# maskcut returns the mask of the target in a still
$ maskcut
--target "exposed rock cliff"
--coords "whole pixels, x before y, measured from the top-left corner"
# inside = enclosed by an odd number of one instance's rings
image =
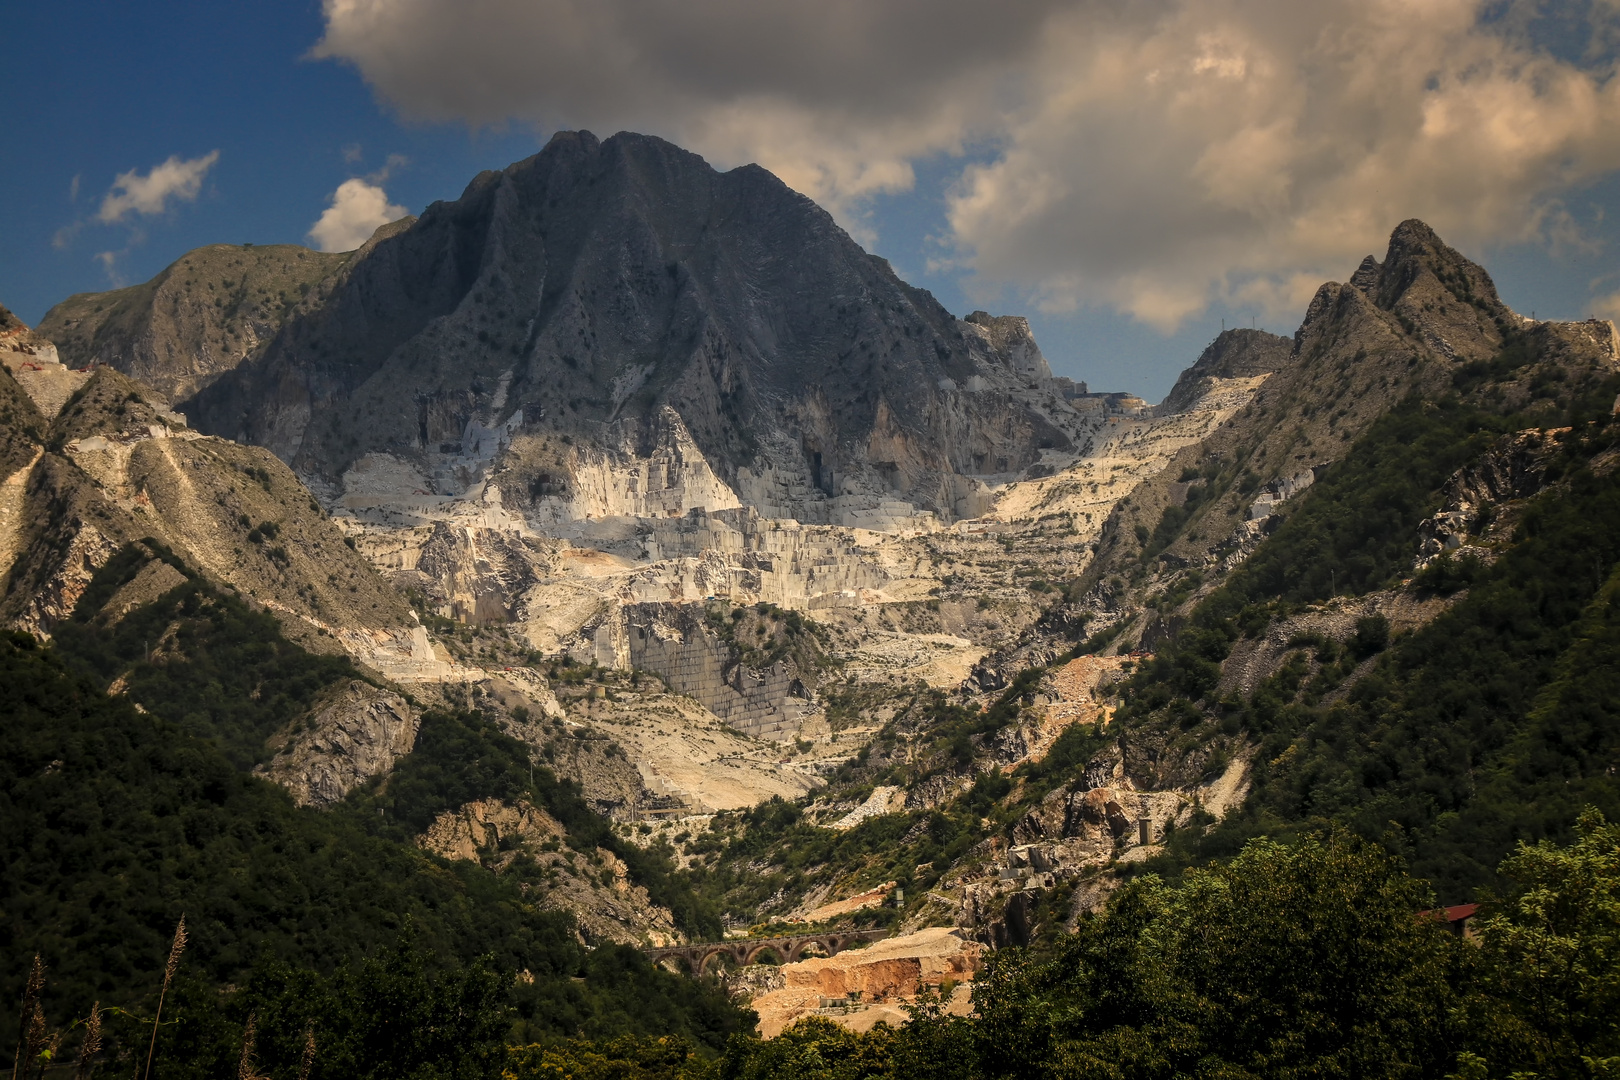
[[[336,687],[305,716],[271,738],[268,744],[277,754],[257,771],[289,790],[299,805],[322,807],[337,803],[350,791],[372,777],[389,773],[395,761],[412,750],[419,725],[417,714],[400,695],[355,679]]]
[[[340,647],[373,664],[393,651],[409,657],[415,620],[405,603],[343,539],[300,482],[276,458],[261,450],[195,434],[139,384],[109,368],[100,368],[44,433],[45,441],[19,483],[15,473],[3,493],[18,502],[0,571],[5,575],[0,614],[10,624],[44,633],[69,614],[96,569],[124,544],[154,537],[208,576],[277,611],[303,639],[331,650]]]
[[[1260,535],[1247,526],[1256,499],[1270,484],[1274,505],[1314,467],[1337,461],[1368,426],[1414,389],[1438,392],[1448,387],[1462,364],[1488,362],[1511,339],[1550,331],[1513,313],[1500,301],[1486,271],[1443,243],[1427,225],[1412,219],[1394,229],[1384,261],[1369,255],[1346,283],[1325,283],[1313,298],[1288,355],[1245,407],[1206,439],[1181,450],[1162,473],[1135,489],[1109,516],[1088,580],[1095,583],[1137,557],[1169,508],[1185,504],[1192,493],[1183,477],[1197,474],[1197,525],[1178,531],[1165,552],[1175,565],[1210,566],[1216,552],[1244,552]],[[1273,365],[1278,357],[1268,341],[1258,362]],[[1232,330],[1225,351],[1245,341]]]
[[[31,330],[6,309],[0,306],[0,363],[22,386],[41,414],[47,418],[55,416],[69,397],[81,387],[88,378],[88,372],[72,369],[61,363],[57,348],[49,339]]]
[[[636,605],[620,609],[623,626],[613,628],[623,635],[631,667],[661,673],[675,691],[691,696],[727,724],[752,736],[784,738],[797,731],[803,718],[813,709],[814,689],[821,675],[805,654],[777,656],[758,650],[757,666],[750,665],[737,656],[735,639],[728,641],[706,621],[703,609],[694,605]]]
[[[587,133],[561,133],[534,158],[477,178],[458,201],[432,205],[414,225],[360,253],[323,306],[294,316],[270,346],[184,406],[200,428],[269,447],[302,472],[334,482],[369,452],[406,458],[440,494],[463,492],[507,446],[514,459],[502,486],[503,504],[547,514],[543,499],[562,499],[572,513],[668,512],[747,499],[786,501],[804,520],[834,520],[839,497],[897,497],[951,517],[974,488],[968,477],[1017,472],[1048,448],[1071,445],[1079,417],[1045,386],[1051,374],[1021,319],[960,321],[855,245],[825,212],[755,165],[718,174],[699,158],[653,138],[622,133],[602,143]],[[547,438],[554,456],[564,434],[577,442],[554,463],[522,443]]]
[[[1224,331],[1204,351],[1193,365],[1182,372],[1176,383],[1157,411],[1162,415],[1184,412],[1209,393],[1219,380],[1248,379],[1274,373],[1286,364],[1293,346],[1291,339],[1256,330],[1233,329]]]
[[[939,990],[945,982],[955,986],[971,981],[980,969],[986,948],[980,943],[963,939],[947,928],[930,928],[829,957],[817,957],[783,965],[775,987],[750,1002],[760,1016],[758,1031],[765,1038],[774,1037],[800,1017],[819,1013],[856,1030],[868,1030],[880,1021],[899,1026],[911,1019],[902,1006],[924,990]],[[950,1000],[950,1013],[966,1014],[966,987]]]
[[[356,253],[325,254],[294,246],[212,245],[187,253],[148,282],[112,292],[74,295],[51,308],[38,328],[57,343],[70,367],[104,364],[141,379],[171,401],[190,396],[223,373],[261,352],[280,328],[295,313],[312,309],[324,300],[335,277]]]
[[[562,846],[567,834],[563,825],[544,811],[526,802],[511,803],[485,798],[441,814],[417,842],[424,849],[448,859],[478,861],[496,873],[506,870],[522,854],[541,866],[540,884],[525,889],[540,906],[568,911],[575,916],[581,935],[589,942],[615,942],[659,946],[675,944],[681,939],[670,912],[654,903],[645,888],[632,882],[624,862],[604,848],[582,854]]]

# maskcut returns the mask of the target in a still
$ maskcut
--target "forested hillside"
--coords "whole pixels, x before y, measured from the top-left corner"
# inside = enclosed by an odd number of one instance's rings
[[[1375,426],[1228,583],[1193,607],[1184,627],[1125,688],[1120,720],[1143,731],[1211,725],[1256,740],[1253,793],[1243,811],[1202,835],[1175,836],[1167,859],[1178,861],[1234,853],[1245,838],[1338,822],[1401,853],[1453,903],[1498,883],[1493,868],[1517,838],[1563,837],[1582,804],[1620,814],[1620,734],[1611,643],[1616,567],[1620,565],[1620,478],[1614,471],[1620,428],[1608,411],[1614,387],[1606,383],[1552,411],[1507,415],[1460,400],[1410,401]],[[1547,434],[1538,490],[1504,521],[1482,506],[1467,525],[1477,542],[1441,554],[1413,576],[1419,524],[1440,509],[1443,484],[1454,472],[1533,425]],[[1390,589],[1448,602],[1434,621],[1391,640],[1387,618],[1366,615],[1346,643],[1303,631],[1288,641],[1283,663],[1245,699],[1221,688],[1221,665],[1241,640],[1257,638],[1307,605]]]
[[[588,852],[613,838],[572,789],[542,769],[530,774],[527,753],[475,713],[428,713],[418,747],[384,793],[369,787],[333,811],[296,808],[286,792],[248,773],[255,739],[349,665],[310,655],[281,638],[275,621],[191,579],[153,606],[181,617],[176,647],[185,663],[142,657],[142,623],[133,617],[125,634],[99,635],[87,621],[47,648],[18,633],[0,643],[0,843],[5,847],[3,985],[8,1001],[21,999],[31,956],[48,964],[42,1014],[54,1025],[87,1012],[92,1001],[145,1015],[156,1001],[173,926],[184,914],[190,935],[183,968],[204,1014],[222,984],[329,986],[331,994],[356,993],[380,979],[413,980],[405,994],[476,991],[500,1035],[681,1034],[716,1049],[745,1016],[720,989],[655,970],[633,949],[612,945],[584,948],[567,914],[537,907],[521,872],[496,875],[474,862],[439,860],[417,849],[411,839],[438,810],[478,796],[525,796],[569,825],[569,842]],[[139,709],[84,673],[122,651],[161,708]],[[648,854],[629,849],[637,873],[681,908],[684,892]],[[107,1054],[127,1060],[140,1038],[120,1017],[109,1022]],[[7,1010],[0,1038],[16,1038],[18,1014]],[[241,680],[276,691],[268,695],[231,690]],[[91,588],[86,602],[98,605],[108,590]]]

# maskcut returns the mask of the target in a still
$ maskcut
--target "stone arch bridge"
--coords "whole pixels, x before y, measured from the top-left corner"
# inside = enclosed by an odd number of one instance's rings
[[[881,940],[890,936],[891,930],[881,929],[865,931],[839,932],[703,943],[642,950],[656,963],[672,960],[684,965],[693,976],[701,976],[712,961],[718,958],[730,958],[739,966],[754,963],[762,953],[768,950],[774,953],[783,964],[799,960],[812,946],[825,955],[831,956],[855,946]]]

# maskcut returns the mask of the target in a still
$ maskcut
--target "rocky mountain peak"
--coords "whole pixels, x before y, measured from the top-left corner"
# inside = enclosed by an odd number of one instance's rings
[[[40,332],[56,342],[69,366],[107,365],[139,378],[171,401],[189,397],[229,370],[262,353],[287,319],[322,302],[339,271],[360,253],[325,254],[293,245],[260,246],[215,244],[187,253],[146,283],[110,292],[74,295],[54,306],[40,323]]]
[[[1214,379],[1250,378],[1278,371],[1287,363],[1293,344],[1291,339],[1256,329],[1235,328],[1222,331],[1200,355],[1197,361],[1183,372],[1159,408],[1161,414],[1184,411],[1203,393]]]
[[[9,369],[26,362],[53,363],[59,362],[55,345],[46,337],[32,329],[7,308],[0,306],[0,357]]]
[[[1052,378],[1051,369],[1036,343],[1027,319],[1021,316],[992,316],[980,309],[965,317],[964,322],[982,331],[995,356],[1012,371],[1029,380],[1048,380]]]
[[[757,165],[717,173],[701,158],[657,138],[624,132],[601,142],[588,132],[559,133],[536,156],[475,178],[457,201],[434,203],[419,218],[356,253],[322,306],[296,312],[267,347],[183,406],[200,429],[268,447],[306,476],[335,487],[356,462],[379,453],[406,464],[438,494],[460,495],[525,439],[561,436],[617,453],[603,431],[640,432],[630,443],[657,443],[672,414],[700,460],[739,501],[809,520],[841,520],[838,499],[893,499],[953,517],[976,476],[1018,472],[1051,448],[1072,445],[1081,418],[1046,388],[1052,376],[1024,320],[982,314],[958,321],[929,294],[900,281],[886,262],[861,250],[826,212]],[[520,504],[537,477],[515,477],[506,505]]]
[[[1394,315],[1408,331],[1417,333],[1431,349],[1448,359],[1486,359],[1500,349],[1505,336],[1523,321],[1502,302],[1487,271],[1444,243],[1430,226],[1415,218],[1400,223],[1392,233],[1383,262],[1369,254],[1347,283],[1379,308]]]

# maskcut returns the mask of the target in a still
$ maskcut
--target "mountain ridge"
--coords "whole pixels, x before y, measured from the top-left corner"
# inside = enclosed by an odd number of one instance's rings
[[[650,137],[621,134],[601,143],[588,133],[560,133],[537,156],[474,179],[459,200],[430,206],[414,224],[374,246],[321,308],[295,317],[259,357],[206,388],[184,407],[205,430],[269,446],[301,471],[330,483],[368,451],[408,457],[419,467],[466,436],[474,419],[493,431],[522,415],[506,436],[514,443],[531,428],[580,437],[611,423],[643,450],[668,406],[718,475],[736,487],[741,469],[812,492],[806,510],[844,493],[899,494],[948,516],[972,486],[967,474],[1015,471],[1072,438],[1042,410],[1067,415],[1053,397],[1027,403],[942,389],[974,380],[1022,390],[1051,376],[1044,359],[1017,320],[998,332],[953,318],[928,294],[899,281],[884,262],[861,251],[825,212],[755,165],[716,174],[702,159]]]
[[[305,500],[422,618],[420,694],[486,712],[505,735],[578,776],[625,840],[663,850],[731,932],[895,882],[905,898],[849,920],[907,928],[944,922],[993,945],[1023,942],[1071,922],[1147,861],[1172,873],[1252,830],[1303,828],[1291,762],[1361,706],[1371,687],[1397,685],[1416,702],[1427,683],[1391,667],[1476,610],[1449,582],[1520,549],[1513,524],[1571,497],[1544,462],[1599,460],[1610,414],[1589,407],[1620,366],[1613,327],[1523,320],[1502,303],[1489,276],[1415,219],[1396,226],[1385,252],[1318,290],[1292,338],[1234,328],[1213,340],[1159,406],[1053,379],[1024,319],[974,312],[959,320],[858,247],[820,210],[753,166],[722,174],[658,139],[561,133],[536,157],[475,177],[462,195],[382,232],[311,301],[182,406],[196,425],[251,441],[284,498]],[[435,821],[443,847],[504,873],[506,842],[544,852],[549,825],[471,787]],[[72,483],[86,439],[105,438],[123,383],[107,372],[85,389],[101,420],[68,409],[28,448],[69,519],[92,513],[91,488]],[[361,772],[325,758],[328,743],[404,740],[405,715],[393,704],[366,722],[312,715],[284,733],[289,786]],[[1407,804],[1403,826],[1426,853],[1460,844]],[[1442,877],[1449,889],[1476,888],[1493,862],[1471,854]],[[365,783],[419,767],[389,750]],[[1542,649],[1569,633],[1567,611],[1538,625]],[[1504,704],[1494,730],[1519,732],[1524,720]],[[310,626],[309,580],[290,602]],[[1400,723],[1431,723],[1416,705]]]

